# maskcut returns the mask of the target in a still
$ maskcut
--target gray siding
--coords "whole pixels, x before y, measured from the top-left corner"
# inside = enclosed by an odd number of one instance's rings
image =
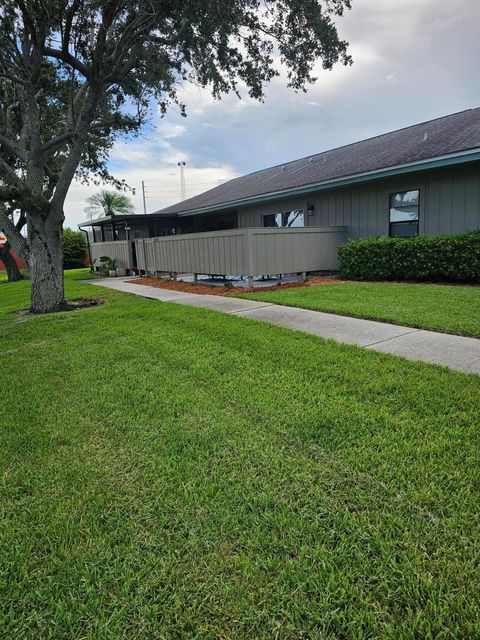
[[[249,228],[135,240],[138,268],[148,272],[176,272],[240,276],[254,276],[309,271],[326,271],[335,270],[337,266],[337,247],[345,241],[345,229],[340,227],[311,228],[307,229],[279,229]]]
[[[420,235],[439,235],[447,233],[458,233],[468,229],[480,229],[480,167],[472,168],[458,168],[447,171],[421,172],[407,177],[386,179],[362,186],[346,188],[307,195],[239,209],[238,214],[239,227],[263,226],[263,215],[295,209],[303,209],[305,213],[305,224],[310,227],[321,226],[346,226],[348,238],[358,238],[370,236],[389,235],[389,195],[396,191],[420,189],[420,206],[419,229]],[[314,215],[306,216],[307,202],[314,203]]]
[[[113,241],[109,242],[90,243],[90,254],[92,262],[101,257],[106,256],[112,259],[115,259],[119,268],[133,269],[132,242],[130,241]]]

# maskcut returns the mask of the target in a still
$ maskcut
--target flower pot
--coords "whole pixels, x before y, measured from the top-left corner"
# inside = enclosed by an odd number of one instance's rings
[[[116,275],[120,277],[125,277],[127,274],[127,269],[125,268],[117,268],[116,271]]]
[[[117,274],[116,270],[109,270],[109,276],[111,277],[115,277]]]

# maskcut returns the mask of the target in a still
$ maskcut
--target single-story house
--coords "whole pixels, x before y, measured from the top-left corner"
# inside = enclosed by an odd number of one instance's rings
[[[79,227],[88,233],[91,259],[104,255],[115,258],[121,266],[143,272],[187,272],[251,277],[283,273],[336,270],[337,262],[337,246],[347,239],[381,235],[390,236],[436,235],[480,228],[480,108],[474,108],[238,177],[198,195],[151,214],[102,218],[84,223]]]

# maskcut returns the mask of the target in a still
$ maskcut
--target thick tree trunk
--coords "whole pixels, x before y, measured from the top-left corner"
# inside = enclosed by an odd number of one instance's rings
[[[7,241],[0,249],[0,261],[2,261],[5,267],[7,273],[8,281],[11,282],[16,282],[22,280],[23,276],[17,264],[17,263],[10,250],[10,245]]]
[[[27,259],[31,282],[31,305],[30,312],[35,313],[44,313],[55,312],[65,308],[63,270],[62,227],[61,222],[56,224],[49,218],[45,221],[39,216],[28,217],[28,230],[29,252]]]

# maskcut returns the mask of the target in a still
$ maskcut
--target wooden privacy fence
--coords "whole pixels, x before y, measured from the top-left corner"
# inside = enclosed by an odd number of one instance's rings
[[[133,251],[132,242],[130,241],[123,240],[121,241],[98,242],[89,244],[90,256],[92,263],[104,255],[112,259],[115,259],[119,268],[134,269]]]
[[[336,269],[338,264],[337,247],[345,241],[346,227],[309,227],[305,228],[246,228],[135,240],[136,250],[137,268],[148,273],[166,272],[238,276],[251,278],[255,276],[314,271],[331,271]]]

